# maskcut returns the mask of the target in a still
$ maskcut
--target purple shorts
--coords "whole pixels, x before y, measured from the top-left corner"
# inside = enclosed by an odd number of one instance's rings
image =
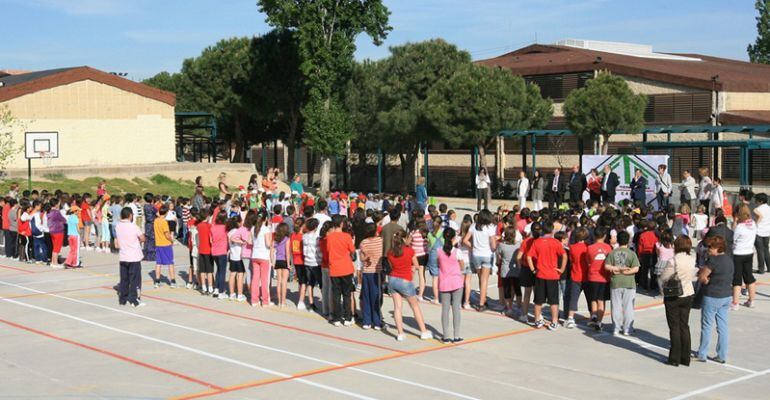
[[[172,245],[166,246],[156,247],[156,264],[161,265],[174,265],[173,247]]]

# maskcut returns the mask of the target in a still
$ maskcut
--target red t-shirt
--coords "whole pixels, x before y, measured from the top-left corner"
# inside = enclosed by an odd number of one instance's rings
[[[198,250],[199,254],[207,255],[211,255],[211,239],[212,241],[211,232],[211,224],[205,221],[203,221],[197,225],[199,241]]]
[[[21,215],[20,215],[18,219],[18,226],[17,224],[18,233],[22,235],[27,237],[31,236],[31,226],[30,224],[31,220],[23,221],[22,222]]]
[[[271,222],[273,224],[279,224],[284,222],[283,217],[279,215],[276,215],[272,217]]]
[[[327,236],[321,239],[319,239],[319,248],[321,252],[322,256],[321,268],[329,268],[329,254],[327,244],[327,240],[328,234]]]
[[[589,264],[588,281],[593,282],[605,283],[608,282],[608,273],[604,268],[607,255],[612,251],[612,247],[606,243],[596,243],[587,247],[587,260]]]
[[[294,233],[290,236],[293,261],[293,265],[304,265],[303,248],[302,240],[303,236],[302,233]]]
[[[536,271],[536,277],[545,280],[560,280],[560,274],[558,270],[559,257],[564,255],[565,251],[560,241],[551,237],[543,237],[534,241],[527,253],[528,257],[537,258]]]
[[[527,219],[519,219],[516,223],[516,227],[519,232],[523,235],[525,235],[525,229],[528,223]]]
[[[80,208],[81,208],[81,221],[85,223],[86,222],[92,221],[92,219],[90,211],[91,208],[88,202],[84,201],[83,201]]]
[[[637,246],[638,254],[655,254],[655,246],[658,242],[658,238],[654,231],[645,231],[640,234]]]
[[[9,230],[9,225],[10,221],[9,218],[10,209],[11,209],[10,205],[6,203],[3,207],[2,210],[2,229],[7,230]]]
[[[415,254],[414,250],[405,246],[401,256],[395,256],[391,250],[388,254],[387,257],[392,269],[390,276],[403,279],[410,282],[412,281],[412,260]]]
[[[582,282],[587,280],[588,272],[589,268],[587,254],[588,246],[582,241],[571,246],[569,254],[571,266],[571,280],[575,282]]]
[[[329,273],[331,277],[339,277],[353,274],[354,270],[351,254],[355,249],[352,236],[347,233],[339,231],[340,232],[330,232],[326,237],[326,245],[329,256]]]

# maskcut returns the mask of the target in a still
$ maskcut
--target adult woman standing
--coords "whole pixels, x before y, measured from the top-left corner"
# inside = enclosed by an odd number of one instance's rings
[[[736,221],[734,229],[733,244],[733,260],[734,266],[732,310],[738,310],[742,284],[745,284],[748,290],[749,298],[744,304],[746,307],[753,308],[756,294],[756,280],[753,274],[753,264],[757,227],[751,217],[749,206],[745,204],[738,205],[735,215]]]
[[[695,189],[696,185],[695,179],[691,175],[689,170],[684,170],[682,173],[682,180],[680,186],[680,204],[686,204],[693,210],[697,209],[697,197]]]
[[[727,354],[729,337],[728,318],[731,299],[732,283],[734,271],[733,259],[725,254],[726,248],[726,241],[720,236],[711,236],[705,240],[709,256],[707,265],[701,268],[698,274],[698,281],[700,282],[703,293],[701,316],[701,333],[700,344],[697,354],[698,361],[706,362],[711,340],[712,328],[715,323],[718,337],[716,351],[718,355],[711,360],[720,363],[725,363]]]
[[[226,180],[227,176],[225,172],[221,172],[218,177],[218,181],[219,197],[222,201],[223,200],[231,193],[228,191],[228,186],[226,182]]]
[[[539,171],[540,170],[535,170],[531,184],[532,186],[532,190],[533,210],[539,211],[543,208],[544,190],[544,180]]]
[[[416,291],[412,281],[413,273],[416,269],[418,265],[417,258],[411,248],[405,245],[406,233],[401,230],[394,232],[392,239],[391,247],[387,255],[388,261],[392,269],[388,280],[388,287],[393,299],[394,305],[394,317],[397,329],[396,341],[401,341],[405,340],[405,336],[403,332],[402,303],[405,297],[413,313],[421,333],[420,338],[424,340],[431,339],[433,335],[426,328],[424,321],[416,295]]]
[[[488,205],[490,196],[490,190],[491,182],[490,178],[487,173],[486,168],[481,167],[475,179],[476,186],[477,190],[477,211],[482,209],[481,207],[482,199],[484,204],[484,209],[488,209]]]
[[[427,206],[428,198],[427,190],[425,186],[425,178],[421,176],[417,178],[417,183],[415,189],[415,200],[417,204],[417,208],[424,211],[427,210]]]
[[[698,195],[698,199],[701,205],[705,205],[704,206],[708,212],[709,209],[709,204],[711,199],[712,181],[709,176],[709,169],[705,167],[700,167],[698,171],[700,178]]]
[[[589,194],[591,202],[601,203],[601,191],[602,179],[599,175],[597,170],[594,167],[590,172],[590,173],[587,179],[587,187]]]
[[[145,193],[144,198],[145,204],[143,205],[144,223],[145,223],[144,230],[146,240],[144,243],[144,261],[156,261],[155,252],[155,237],[154,222],[157,215],[157,210],[154,204],[154,197],[152,193]]]
[[[692,254],[692,242],[688,236],[680,235],[674,243],[675,256],[668,262],[659,277],[661,287],[665,288],[667,283],[678,281],[682,289],[681,294],[674,296],[667,296],[664,290],[664,302],[667,322],[669,327],[670,341],[670,349],[667,364],[673,366],[683,365],[688,367],[690,362],[691,340],[689,325],[689,317],[694,295],[694,289],[692,283],[695,277],[697,270],[695,266],[695,258]]]
[[[484,209],[479,212],[477,222],[473,224],[463,239],[463,243],[471,249],[471,267],[478,273],[480,297],[478,311],[482,312],[486,310],[486,297],[489,277],[492,267],[492,256],[497,247],[496,232],[496,228],[493,222],[493,214],[488,210]]]

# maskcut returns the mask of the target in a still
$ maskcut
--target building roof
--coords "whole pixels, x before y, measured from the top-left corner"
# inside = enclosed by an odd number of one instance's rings
[[[727,112],[723,112],[719,114],[719,119],[721,123],[734,125],[749,124],[770,124],[770,110],[731,110]]]
[[[44,90],[80,81],[89,80],[108,85],[174,106],[175,102],[175,94],[133,81],[86,66],[54,69],[0,77],[0,103],[14,98]]]
[[[494,58],[476,61],[480,64],[508,68],[518,75],[525,76],[569,73],[599,70],[607,70],[614,73],[699,89],[738,92],[770,92],[770,65],[758,64],[696,54],[662,53],[647,52],[638,45],[627,44],[630,48],[624,49],[620,43],[567,40],[552,45],[534,44]]]

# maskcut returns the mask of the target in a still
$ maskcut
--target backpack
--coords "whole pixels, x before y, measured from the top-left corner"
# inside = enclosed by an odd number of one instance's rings
[[[30,221],[31,232],[33,237],[41,237],[44,235],[42,231],[38,228],[36,223],[35,222],[36,218],[33,217]]]

